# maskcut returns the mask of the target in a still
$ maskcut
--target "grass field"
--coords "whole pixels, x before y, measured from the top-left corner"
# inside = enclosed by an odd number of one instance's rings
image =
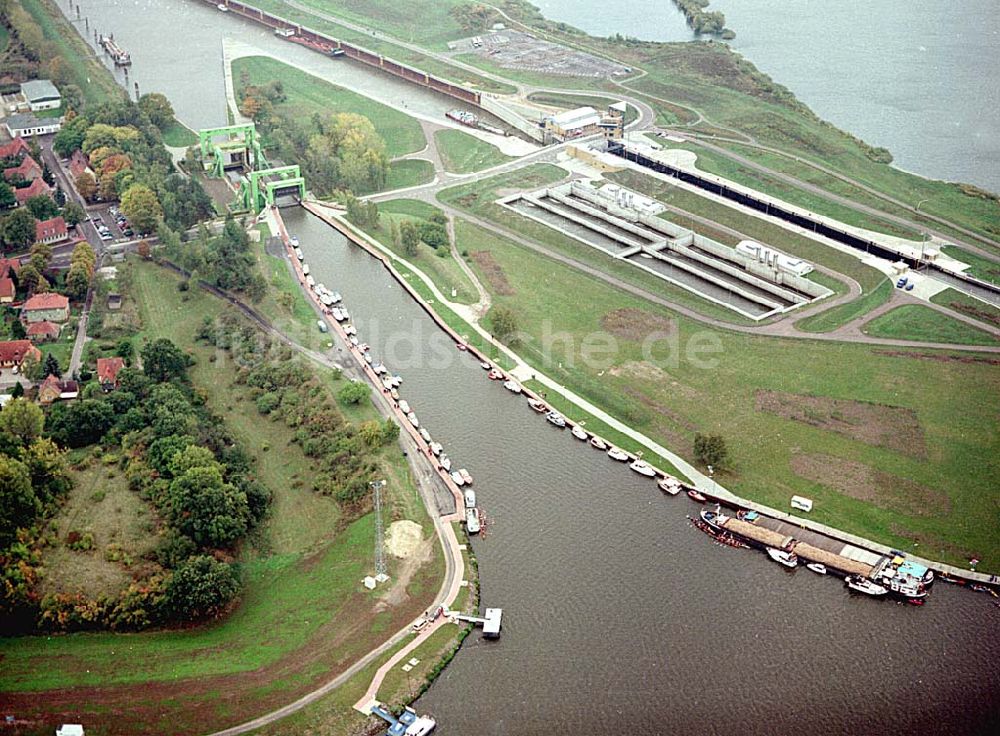
[[[426,140],[418,122],[410,116],[365,96],[329,83],[320,78],[268,57],[246,57],[235,60],[232,64],[234,79],[239,80],[247,73],[251,85],[263,85],[275,79],[282,80],[287,100],[279,106],[291,112],[300,120],[308,120],[316,113],[355,113],[368,118],[385,142],[388,155],[392,158],[421,150],[426,146]]]
[[[995,327],[1000,327],[1000,309],[949,287],[930,298],[933,303],[949,307],[968,316]]]
[[[802,331],[819,333],[832,331],[868,313],[887,302],[891,297],[893,287],[891,281],[887,278],[872,290],[866,292],[859,298],[797,321],[794,326]]]
[[[453,129],[436,130],[434,135],[437,148],[445,168],[449,172],[462,174],[475,172],[511,161],[513,158],[504,154],[495,146],[465,132]]]
[[[941,249],[946,254],[971,266],[965,273],[978,279],[1000,285],[1000,262],[984,258],[977,254],[956,246],[945,246]]]
[[[432,162],[422,159],[399,159],[391,162],[385,189],[390,190],[406,188],[428,183],[434,179],[434,167]]]
[[[163,141],[165,145],[173,147],[186,147],[194,145],[198,143],[198,137],[194,132],[179,122],[175,120],[162,132]]]
[[[887,338],[967,345],[1000,345],[1000,341],[988,332],[976,328],[925,306],[913,304],[907,304],[895,308],[864,324],[863,329],[869,335]]]
[[[515,349],[533,365],[624,422],[690,459],[694,432],[717,432],[727,440],[732,459],[718,481],[741,495],[785,509],[792,494],[807,495],[818,502],[812,516],[825,523],[906,549],[918,542],[923,552],[955,563],[981,552],[1000,565],[1000,544],[991,531],[990,513],[981,500],[1000,468],[995,433],[978,431],[976,426],[994,426],[1000,403],[1000,378],[988,359],[954,360],[947,354],[900,354],[870,346],[758,337],[711,329],[639,299],[491,233],[475,230],[470,237],[492,256],[494,280],[480,273],[495,302],[514,309],[523,336]],[[835,431],[837,409],[807,422],[757,408],[759,391],[786,391],[795,401],[851,399],[879,414],[895,406],[908,413],[926,445],[919,457],[854,437],[851,431]],[[842,490],[810,480],[801,463],[820,457],[881,472],[904,487],[903,478],[920,489],[906,497],[873,488]],[[588,336],[610,333],[616,340],[608,364],[583,362],[579,348]],[[655,328],[671,336],[644,350],[641,338]],[[691,352],[698,344],[716,346],[708,363],[694,359]],[[496,272],[504,274],[505,294],[496,291]],[[921,504],[927,498],[934,499],[934,514]],[[587,309],[579,309],[579,294],[586,294]]]
[[[275,494],[272,513],[256,540],[239,556],[247,586],[241,604],[230,616],[215,624],[187,630],[150,632],[134,635],[86,634],[50,638],[34,637],[3,640],[4,660],[0,689],[9,694],[75,686],[101,686],[73,711],[105,725],[113,733],[157,730],[164,733],[200,732],[248,717],[288,701],[379,643],[387,632],[402,627],[428,605],[443,571],[443,560],[436,544],[429,563],[416,568],[401,603],[377,615],[375,609],[384,592],[365,592],[358,581],[371,570],[374,521],[370,514],[346,523],[334,501],[310,490],[311,463],[291,441],[293,429],[261,417],[254,406],[233,383],[234,368],[224,356],[192,340],[204,316],[214,316],[224,308],[221,302],[201,291],[178,292],[176,277],[151,263],[134,264],[134,288],[143,307],[144,330],[137,340],[163,335],[190,349],[196,361],[191,379],[258,463],[257,473]],[[378,460],[390,480],[390,510],[415,519],[427,530],[430,522],[416,498],[406,461],[395,446],[382,449]],[[102,703],[104,698],[128,697],[128,713]],[[37,697],[37,707],[45,709],[45,697]],[[399,564],[390,556],[390,575]],[[125,648],[129,657],[114,656]]]

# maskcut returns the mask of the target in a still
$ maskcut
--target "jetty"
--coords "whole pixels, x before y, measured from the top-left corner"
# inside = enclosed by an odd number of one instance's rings
[[[483,626],[484,637],[494,639],[499,638],[501,629],[502,619],[502,608],[486,608],[485,617],[474,616],[463,614],[453,614],[451,617],[455,620]]]

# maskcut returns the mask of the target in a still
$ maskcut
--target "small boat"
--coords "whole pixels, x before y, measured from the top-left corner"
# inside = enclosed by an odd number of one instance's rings
[[[460,472],[456,470],[457,471],[451,471],[450,476],[453,481],[456,485],[460,487],[465,485],[465,481]]]
[[[302,272],[303,274],[308,276],[310,273],[310,268],[308,264],[307,263],[303,263],[302,268]]]
[[[637,473],[646,477],[655,477],[656,472],[650,464],[642,460],[636,460],[629,465],[630,469]]]
[[[921,606],[925,603],[924,599],[918,598],[912,598],[907,601],[910,605]]]
[[[431,437],[428,431],[424,428],[420,428],[419,431],[420,436],[425,440],[423,441],[430,443],[431,441]]]
[[[388,391],[392,390],[393,386],[392,388],[391,381],[387,378],[383,378],[382,380],[382,384],[385,390]]]
[[[608,445],[601,438],[595,435],[591,438],[590,442],[591,446],[597,449],[602,450],[608,450]]]
[[[381,361],[379,361],[372,364],[372,369],[378,374],[383,374],[387,373],[387,369]]]
[[[363,353],[367,353],[370,349],[370,346],[366,343],[362,343],[358,346],[359,350]]]
[[[394,388],[390,390],[390,394],[391,398],[395,401],[399,401],[399,395],[398,391]]]
[[[697,491],[693,489],[687,491],[687,495],[692,499],[698,502],[702,502],[703,503],[707,501],[706,497]]]
[[[408,420],[414,428],[419,428],[419,421],[415,413],[411,411],[407,415]]]
[[[798,563],[798,557],[793,553],[769,547],[766,548],[766,552],[771,559],[787,567],[792,568],[796,567]]]
[[[566,422],[564,418],[558,413],[554,411],[551,411],[546,414],[546,419],[552,424],[557,427],[561,429],[566,427]]]
[[[334,304],[335,303],[339,303],[342,299],[342,295],[338,292],[333,292],[329,294]]]
[[[450,471],[452,465],[452,461],[450,459],[444,452],[440,456],[438,461],[441,468],[442,468],[446,471]]]
[[[349,339],[352,346],[357,347],[359,346],[359,342],[357,337],[355,336],[357,335],[351,335]]]
[[[676,495],[680,492],[681,488],[680,484],[677,479],[670,476],[664,478],[659,480],[657,484],[662,491],[670,495]]]
[[[363,357],[366,362],[370,365],[372,364],[373,360],[372,356],[371,356],[370,352],[365,352]]]
[[[350,314],[346,308],[340,308],[341,317],[338,321],[342,322],[350,319]],[[333,308],[336,309],[338,308]]]
[[[292,246],[294,247],[294,253],[297,259],[297,260],[302,261],[304,260],[304,255],[300,248]]]
[[[343,329],[346,335],[352,336],[357,334],[357,330],[353,324],[346,324]]]
[[[515,394],[519,394],[522,392],[522,388],[519,383],[511,379],[503,382],[503,387],[509,391]]]
[[[809,570],[821,575],[826,575],[827,571],[826,567],[821,563],[807,563],[806,566]]]
[[[539,413],[549,411],[547,406],[544,402],[535,399],[529,398],[528,401],[529,406],[535,411]]]
[[[462,343],[458,343],[457,342],[456,347],[459,351],[463,351],[463,352],[468,350],[468,346]]]
[[[298,249],[300,245],[300,240],[296,237],[298,236],[290,235],[290,242],[293,248],[294,248]]]
[[[574,425],[571,430],[572,435],[581,441],[585,441],[589,439],[588,433],[579,425]]]
[[[339,307],[335,307],[331,310],[331,314],[336,321],[341,322],[343,321],[343,311]]]
[[[888,594],[888,589],[870,580],[859,575],[848,575],[845,579],[845,584],[849,589],[872,596],[881,596]]]
[[[398,388],[402,382],[402,377],[397,374],[390,376],[390,379],[394,388]]]
[[[440,456],[443,451],[443,446],[438,442],[431,442],[429,446],[431,451],[434,456]]]
[[[329,295],[325,293],[320,293],[320,301],[324,306],[329,307],[333,305],[333,301]]]
[[[315,284],[314,278],[310,275],[309,275],[305,277],[305,282],[308,288],[313,288]]]
[[[480,530],[480,523],[478,511],[476,508],[466,509],[466,520],[467,530],[469,534],[477,534]]]
[[[485,370],[490,370],[492,367],[491,363],[487,361],[482,361],[481,363],[480,361],[480,366]]]
[[[475,490],[469,489],[464,491],[464,500],[466,508],[476,508],[476,499]]]
[[[488,376],[491,380],[500,380],[505,378],[503,372],[495,368],[494,368],[489,371]]]
[[[471,475],[467,469],[461,467],[458,471],[466,485],[473,485],[473,479]]]
[[[607,455],[612,459],[620,462],[624,462],[629,459],[629,455],[621,449],[612,446],[607,452]]]
[[[406,400],[399,400],[399,409],[405,414],[410,414],[411,410],[410,406]]]

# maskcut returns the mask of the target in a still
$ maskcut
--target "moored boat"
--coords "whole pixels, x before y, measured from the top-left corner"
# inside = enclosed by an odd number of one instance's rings
[[[471,489],[464,490],[464,502],[466,508],[476,508],[476,496],[475,491]]]
[[[480,365],[484,370],[490,370],[492,367],[491,363],[487,361],[482,361],[481,360]]]
[[[302,267],[302,273],[307,276],[310,275],[310,268],[308,264],[307,263],[303,263],[301,269]]]
[[[602,450],[607,450],[609,445],[596,435],[591,438],[590,442],[591,446],[597,449]]]
[[[480,530],[480,523],[478,511],[476,508],[471,508],[466,510],[466,520],[467,530],[469,534],[477,534]]]
[[[548,422],[561,429],[566,427],[566,422],[564,418],[558,413],[554,411],[550,411],[545,415]]]
[[[460,487],[465,485],[465,481],[461,474],[458,470],[450,471],[450,476],[455,485],[460,486]]]
[[[290,235],[290,242],[293,248],[298,249],[300,245],[300,242],[297,236],[293,235]]]
[[[627,461],[629,459],[629,455],[625,451],[613,446],[608,449],[607,454],[610,458],[616,461],[623,462]]]
[[[535,411],[540,413],[548,411],[547,405],[543,402],[537,399],[529,398],[528,401],[529,406]]]
[[[452,464],[452,462],[448,456],[443,452],[439,457],[438,461],[441,468],[442,468],[446,471],[450,471]]]
[[[415,413],[411,411],[407,415],[408,420],[414,428],[419,428],[419,421]]]
[[[344,320],[343,315],[343,311],[338,307],[333,307],[331,311],[331,315],[336,321],[341,322]]]
[[[509,379],[503,383],[503,387],[509,391],[515,394],[519,394],[522,392],[522,388],[518,382],[513,380],[514,379]]]
[[[399,409],[405,414],[409,414],[411,411],[410,405],[408,403],[404,398],[399,401]]]
[[[687,491],[687,495],[693,500],[703,503],[707,501],[707,498],[696,490],[691,489]]]
[[[488,373],[488,377],[492,380],[501,380],[505,378],[503,372],[493,367]]]
[[[427,429],[423,427],[419,429],[419,433],[422,438],[426,442],[431,443],[431,436]]]
[[[463,352],[468,350],[468,346],[462,343],[458,343],[457,342],[456,347],[459,351],[463,351]]]
[[[473,485],[473,478],[467,469],[461,467],[458,471],[466,485]]]
[[[394,388],[396,388],[400,386],[402,382],[401,376],[397,374],[393,374],[390,379]]]
[[[811,562],[813,563],[807,563],[806,566],[809,570],[821,575],[826,575],[827,571],[826,567],[821,563]]]
[[[398,391],[394,388],[390,390],[390,396],[394,401],[398,401],[400,397]]]
[[[351,324],[347,324],[343,328],[346,335],[352,336],[356,336],[357,332],[356,328]]]
[[[443,447],[440,443],[435,441],[430,443],[430,449],[433,455],[440,456],[443,451]]]
[[[664,478],[659,480],[657,484],[662,491],[671,495],[676,495],[680,492],[681,488],[679,481],[671,476],[667,476]]]
[[[571,430],[572,435],[581,441],[585,441],[589,439],[588,433],[579,425],[574,425]]]
[[[646,477],[653,477],[657,474],[653,467],[643,460],[636,460],[629,465],[630,469],[637,473]]]
[[[767,555],[773,560],[789,568],[793,568],[797,566],[798,562],[798,558],[793,552],[789,552],[771,547],[767,547],[766,550]]]
[[[359,342],[357,336],[355,335],[351,335],[349,340],[352,346],[357,347],[359,346]]]
[[[302,261],[304,260],[304,255],[300,248],[296,247],[294,249],[294,253],[297,259],[297,260]]]
[[[887,588],[859,575],[849,575],[845,577],[845,584],[849,589],[872,596],[881,596],[885,595],[889,592]]]

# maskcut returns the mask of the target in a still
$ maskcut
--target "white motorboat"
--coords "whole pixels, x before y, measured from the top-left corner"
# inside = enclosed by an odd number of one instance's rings
[[[466,520],[467,530],[469,534],[477,534],[480,530],[480,523],[478,511],[476,508],[471,508],[466,510]]]
[[[399,394],[397,390],[394,388],[390,390],[390,395],[393,400],[398,402],[399,398]]]
[[[469,489],[464,491],[464,500],[466,508],[476,508],[476,499],[475,490]]]
[[[320,300],[323,305],[329,307],[333,305],[333,302],[329,295],[323,292],[320,296]]]
[[[481,360],[480,365],[484,370],[490,370],[492,367],[491,363],[487,361],[482,361]]]
[[[491,380],[500,380],[504,379],[504,373],[498,369],[494,368],[489,371],[488,376]]]
[[[345,334],[350,336],[354,336],[358,333],[356,327],[351,324],[347,324],[343,327]]]
[[[852,590],[873,596],[880,596],[885,595],[889,592],[887,588],[859,575],[848,575],[845,579],[846,586]]]
[[[546,414],[546,418],[550,423],[559,428],[562,429],[566,427],[566,422],[563,416],[558,413],[554,411],[551,411]]]
[[[302,261],[304,260],[304,255],[301,249],[293,246],[294,248],[294,253],[297,259],[297,260]]]
[[[398,375],[392,375],[390,379],[392,383],[393,387],[398,388],[402,382],[402,377]]]
[[[341,322],[343,321],[343,311],[338,307],[332,307],[331,314],[336,321]]]
[[[602,450],[608,450],[608,445],[601,438],[595,435],[591,438],[590,442],[591,446],[597,449]]]
[[[821,563],[812,562],[814,563],[807,563],[806,566],[809,570],[821,575],[826,575],[827,571],[826,567]]]
[[[431,441],[431,437],[428,431],[424,428],[420,428],[419,431],[420,436],[425,440],[423,441],[430,443]]]
[[[289,236],[290,242],[293,248],[299,248],[300,244],[300,242],[297,236],[291,235]]]
[[[352,346],[357,347],[359,344],[358,337],[357,339],[356,335],[351,335],[349,339]]]
[[[766,550],[769,557],[773,560],[787,567],[792,568],[796,567],[798,563],[798,557],[793,553],[769,547]]]
[[[377,362],[373,363],[372,368],[377,374],[385,374],[388,372],[382,361]],[[391,385],[391,377],[389,380]]]
[[[458,471],[466,485],[473,485],[473,478],[467,469],[461,467]]]
[[[401,399],[399,402],[399,407],[401,411],[405,414],[410,414],[411,410],[410,406],[406,400]]]
[[[338,303],[342,301],[342,297],[340,293],[338,292],[331,292],[330,296],[334,303]]]
[[[658,486],[662,491],[671,495],[677,495],[682,489],[679,481],[671,476],[668,476],[658,481]]]
[[[310,273],[310,268],[308,264],[303,262],[302,267],[302,272],[303,274],[308,276]]]
[[[370,365],[373,363],[373,359],[370,353],[371,352],[365,352],[363,357],[366,362]]]
[[[535,411],[540,413],[548,411],[548,408],[546,404],[540,400],[529,398],[528,401],[529,406]]]
[[[515,394],[519,394],[522,392],[522,388],[518,382],[512,379],[509,379],[503,383],[503,387],[509,391]]]
[[[414,428],[419,428],[419,421],[415,413],[411,411],[407,415],[408,420]]]
[[[438,442],[431,442],[429,446],[431,451],[434,456],[440,456],[443,451],[443,446]]]
[[[646,477],[654,477],[657,473],[650,464],[642,460],[636,460],[629,465],[630,469],[637,473]]]
[[[338,321],[342,322],[350,319],[350,314],[346,308],[341,307],[339,310],[341,314],[341,318]],[[333,309],[337,309],[336,307]]]
[[[307,286],[307,287],[312,288],[315,286],[315,282],[313,276],[309,275],[305,277],[305,282]]]
[[[385,390],[388,391],[392,389],[393,387],[390,380],[387,378],[383,378],[382,380],[382,384]]]
[[[589,439],[588,433],[579,425],[574,425],[571,430],[572,435],[581,441],[585,441]]]
[[[616,461],[623,462],[629,460],[629,455],[622,450],[613,446],[607,451],[607,455],[612,459]]]
[[[452,462],[448,456],[443,452],[439,457],[438,461],[441,468],[442,468],[446,471],[450,471],[452,464]]]
[[[465,481],[460,472],[456,470],[451,472],[450,475],[451,478],[456,485],[460,487],[465,485]]]

